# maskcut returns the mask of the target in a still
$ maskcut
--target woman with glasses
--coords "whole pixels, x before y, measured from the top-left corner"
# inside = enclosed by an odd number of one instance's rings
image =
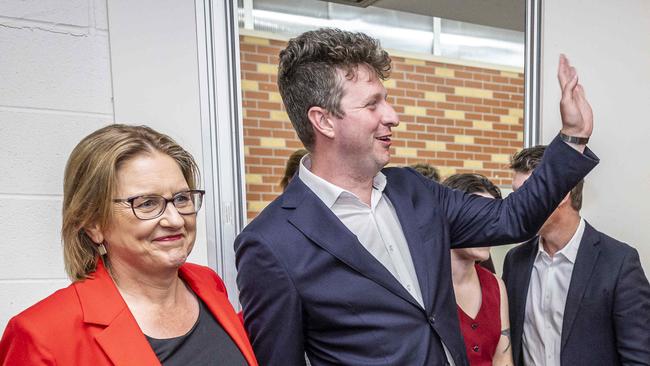
[[[185,262],[194,245],[196,233],[196,214],[201,207],[204,191],[197,189],[199,171],[193,157],[169,137],[144,126],[110,125],[90,134],[77,145],[70,156],[65,170],[62,232],[66,272],[73,282],[10,320],[0,343],[0,364],[119,365],[257,365],[250,343],[240,320],[229,302],[221,279],[209,268]]]

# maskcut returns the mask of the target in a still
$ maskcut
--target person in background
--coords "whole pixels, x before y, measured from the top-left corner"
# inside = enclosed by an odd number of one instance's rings
[[[502,280],[486,269],[476,263],[488,260],[490,253],[489,247],[451,249],[451,267],[453,284],[461,330],[464,340],[470,366],[499,366],[512,365],[512,355],[510,345],[510,336],[507,294]],[[484,176],[479,174],[456,174],[447,178],[442,184],[450,188],[464,192],[494,199],[502,199],[500,189]]]
[[[439,172],[437,168],[427,163],[419,163],[410,166],[425,177],[431,180],[436,182],[440,182],[440,176]]]
[[[376,40],[364,34],[327,28],[306,32],[291,40],[279,56],[278,85],[288,116],[309,154],[302,159],[298,172],[281,195],[268,205],[237,237],[234,244],[238,272],[237,279],[246,326],[258,360],[265,366],[305,365],[305,351],[313,366],[335,365],[467,365],[465,346],[460,332],[450,269],[450,246],[465,247],[516,242],[531,237],[565,194],[597,164],[597,158],[583,145],[571,145],[558,138],[553,143],[543,170],[532,180],[534,187],[499,201],[455,191],[430,181],[410,168],[383,168],[389,163],[393,141],[392,128],[399,124],[399,117],[389,102],[382,80],[388,77],[392,61]],[[562,106],[563,134],[581,136],[591,134],[593,120],[573,111],[589,107],[585,99],[574,100]],[[577,81],[564,88],[563,94],[574,92]]]
[[[283,192],[291,180],[299,169],[300,162],[303,156],[308,155],[308,151],[304,149],[300,149],[293,152],[289,157],[286,163],[284,175],[280,183],[280,186]]]
[[[637,250],[596,230],[581,217],[583,181],[580,181],[566,196],[540,229],[538,236],[510,250],[505,257],[503,275],[510,300],[510,317],[514,360],[516,365],[572,366],[577,365],[650,365],[650,286],[642,268]],[[548,153],[548,148],[543,145],[522,150],[512,158],[513,190],[518,191],[530,188],[528,181],[538,170]]]
[[[412,168],[425,177],[435,182],[440,182],[440,177],[438,169],[431,165],[426,163],[419,163],[411,166]],[[488,250],[488,258],[479,262],[481,266],[489,270],[490,272],[495,273],[495,268],[491,257]],[[499,198],[501,198],[499,190],[498,192],[498,187],[494,186],[499,194]],[[492,184],[491,182],[488,183]]]
[[[73,284],[49,296],[11,319],[0,342],[0,365],[215,365],[258,365],[241,322],[228,300],[223,282],[212,269],[186,262],[196,239],[196,215],[201,207],[204,191],[198,189],[199,170],[192,156],[169,137],[147,127],[114,124],[95,131],[83,139],[73,150],[65,167],[62,230],[65,269]]]

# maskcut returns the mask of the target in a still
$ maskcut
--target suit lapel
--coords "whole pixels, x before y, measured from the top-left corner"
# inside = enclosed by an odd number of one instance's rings
[[[438,293],[437,287],[438,283],[434,278],[434,272],[431,266],[434,260],[430,255],[433,249],[425,247],[424,243],[415,219],[415,211],[411,199],[405,196],[404,191],[399,189],[399,187],[394,181],[392,185],[388,180],[385,190],[386,195],[395,209],[401,226],[407,242],[421,291],[424,305],[427,310],[432,309],[433,299],[432,297],[434,293]]]
[[[208,282],[200,276],[196,276],[187,266],[181,266],[179,273],[181,277],[201,300],[204,302],[211,313],[237,346],[249,365],[255,365],[256,363],[253,351],[247,338],[247,334],[243,330],[243,326],[239,318],[235,312],[225,294],[217,292],[215,282]]]
[[[585,223],[585,229],[576,258],[566,299],[561,336],[561,349],[563,349],[570,333],[587,286],[600,252],[598,245],[600,239],[597,231],[587,223]]]
[[[522,276],[515,276],[514,281],[514,297],[508,300],[514,305],[514,316],[517,319],[511,324],[512,330],[513,343],[518,342],[519,346],[512,349],[516,365],[521,363],[516,361],[521,358],[521,353],[523,345],[523,330],[525,318],[525,312],[528,292],[533,266],[538,250],[539,237],[535,237],[524,244],[526,250],[522,252],[522,258],[513,258],[513,264],[515,267],[511,272],[513,276],[518,273]],[[518,325],[515,330],[514,324]]]
[[[387,269],[366,250],[357,238],[313,192],[296,176],[291,182],[284,195],[283,208],[288,209],[295,209],[294,213],[289,216],[288,221],[314,243],[338,259],[364,276],[376,282],[394,294],[411,303],[416,307],[421,308],[418,303]]]
[[[85,323],[106,327],[94,337],[114,365],[136,364],[159,365],[159,361],[118,291],[100,259],[97,266],[97,270],[93,273],[93,278],[74,284],[79,298]]]

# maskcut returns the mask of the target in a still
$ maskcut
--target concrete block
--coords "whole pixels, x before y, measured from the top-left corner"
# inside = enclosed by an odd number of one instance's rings
[[[0,162],[0,168],[4,173],[0,175],[0,194],[62,194],[64,168],[69,155],[76,144],[84,137],[93,131],[112,122],[110,115],[103,118],[99,116],[85,116],[65,114],[41,113],[27,111],[23,112],[0,110],[0,154],[3,158]]]
[[[0,303],[0,332],[4,332],[7,322],[14,316],[48,296],[57,290],[68,286],[71,281],[64,279],[48,279],[50,280],[28,281],[4,281],[0,282],[0,299],[3,299]]]
[[[0,280],[19,279],[34,279],[65,278],[62,247],[60,234],[62,197],[45,197],[5,196],[0,199],[0,220],[3,224],[4,239],[3,243],[3,254],[0,258]]]
[[[87,27],[89,24],[89,12],[87,0],[4,0],[0,2],[0,16],[21,19],[51,23]]]
[[[100,113],[113,113],[108,40],[107,35],[100,34],[76,36],[39,30],[4,28],[0,27],[0,79],[2,83],[0,90],[0,105],[15,107],[42,108],[58,110]]]
[[[107,0],[94,0],[93,7],[95,24],[95,28],[103,30],[108,30],[108,25],[107,4]]]

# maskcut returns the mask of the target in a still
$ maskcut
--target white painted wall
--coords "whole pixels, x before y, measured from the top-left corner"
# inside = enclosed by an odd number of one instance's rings
[[[577,68],[595,114],[595,127],[590,146],[601,159],[601,163],[586,179],[583,216],[599,230],[636,247],[639,251],[646,275],[650,273],[650,164],[648,160],[648,145],[650,141],[650,122],[647,109],[650,104],[650,0],[598,0],[544,0],[542,80],[542,102],[543,140],[547,143],[555,136],[560,126],[558,103],[560,95],[556,79],[557,59],[560,52],[566,53]]]
[[[0,220],[3,228],[0,261],[0,330],[3,330],[9,318],[57,289],[69,283],[64,272],[60,236],[62,186],[65,162],[73,147],[82,137],[113,120],[109,49],[105,1],[101,0],[47,0],[37,1],[3,0],[0,4],[0,155]]]
[[[145,124],[172,137],[193,155],[203,173],[201,121],[199,101],[199,74],[197,56],[197,39],[194,1],[160,0],[108,0],[108,11],[115,121],[120,123]],[[201,209],[198,216],[196,244],[188,261],[207,265],[205,209]]]

